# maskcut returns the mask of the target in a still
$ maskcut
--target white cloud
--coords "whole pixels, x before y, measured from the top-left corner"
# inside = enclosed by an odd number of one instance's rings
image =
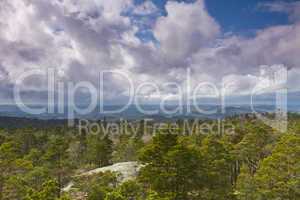
[[[283,12],[288,14],[291,21],[299,21],[300,19],[300,3],[299,1],[291,2],[279,1],[275,1],[277,2],[268,2],[259,4],[259,8],[268,10],[272,12]]]
[[[209,45],[214,41],[220,32],[220,27],[211,16],[210,17],[205,7],[203,0],[199,0],[194,3],[190,4],[184,3],[180,3],[173,1],[169,1],[166,6],[167,16],[163,16],[159,18],[154,29],[154,34],[156,38],[160,43],[161,49],[166,58],[165,59],[173,64],[177,63],[182,64],[187,63],[183,61],[188,61],[189,57],[191,56],[201,48],[207,47]]]
[[[167,16],[162,16],[158,18],[152,31],[159,44],[152,42],[144,43],[135,35],[138,29],[131,21],[129,16],[121,14],[129,9],[134,8],[134,12],[147,15],[158,10],[150,1],[136,7],[131,0],[94,1],[78,0],[53,1],[41,0],[1,0],[0,5],[0,81],[1,97],[10,95],[12,86],[20,74],[27,70],[35,68],[44,70],[55,67],[60,73],[62,80],[76,82],[84,80],[91,81],[94,85],[98,85],[98,73],[104,70],[120,70],[127,73],[132,78],[135,86],[147,81],[157,84],[162,91],[161,96],[174,95],[174,88],[168,87],[164,89],[163,84],[167,82],[174,82],[184,88],[183,94],[186,95],[186,69],[190,68],[192,73],[191,82],[192,88],[202,82],[210,82],[221,88],[222,82],[232,82],[231,94],[246,94],[257,83],[261,65],[272,66],[276,64],[283,64],[291,69],[291,79],[288,83],[295,89],[299,82],[295,74],[299,74],[300,64],[299,58],[300,46],[300,24],[296,23],[289,25],[272,27],[258,31],[254,38],[243,38],[235,35],[223,36],[219,25],[208,12],[203,0],[199,0],[194,3],[179,3],[175,1],[169,1],[166,5]],[[105,89],[108,98],[120,98],[120,95],[126,94],[128,84],[124,80],[113,77],[107,77]],[[33,82],[36,88],[44,89],[43,85]],[[156,96],[150,93],[146,96]]]

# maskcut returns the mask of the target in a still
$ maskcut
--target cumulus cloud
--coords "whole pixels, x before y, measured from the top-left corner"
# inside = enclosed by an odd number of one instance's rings
[[[220,32],[220,27],[215,21],[208,13],[202,0],[199,0],[192,4],[180,3],[173,1],[169,1],[166,6],[167,16],[160,17],[157,22],[154,28],[154,34],[157,39],[160,43],[161,51],[164,55],[166,60],[173,65],[186,65],[190,57],[201,48],[204,48],[212,44]]]
[[[222,87],[222,82],[233,84],[230,94],[244,94],[250,91],[259,81],[261,65],[272,66],[278,64],[282,64],[288,67],[293,74],[299,74],[300,26],[298,21],[288,25],[272,27],[257,31],[256,35],[251,38],[246,38],[235,35],[226,36],[221,31],[220,25],[207,11],[204,0],[198,0],[192,3],[168,1],[165,7],[166,15],[157,14],[158,9],[150,0],[136,6],[132,0],[112,0],[108,2],[103,0],[52,0],[1,0],[0,8],[0,98],[12,97],[12,89],[16,81],[23,73],[32,69],[38,69],[46,72],[50,68],[54,68],[58,74],[57,79],[64,82],[73,82],[88,81],[99,89],[99,73],[108,70],[122,72],[129,76],[135,86],[139,85],[148,81],[156,84],[164,95],[176,95],[176,88],[169,85],[165,87],[164,83],[171,82],[175,83],[182,87],[185,96],[189,91],[185,89],[187,84],[196,87],[198,83],[205,82],[215,83],[217,87]],[[128,93],[128,79],[108,75],[105,80],[104,92],[107,99],[124,99]],[[31,100],[40,94],[39,100],[46,98],[47,89],[43,83],[47,83],[43,75],[38,79],[32,77],[23,84],[26,96]],[[281,3],[264,5],[275,11],[287,12],[286,10],[297,9],[297,5]],[[145,43],[136,35],[142,28],[154,34],[155,39]],[[145,27],[140,25],[136,20],[148,20],[152,22]],[[146,90],[145,97],[155,96],[155,90]],[[191,77],[190,83],[186,80],[187,76],[187,69],[190,69]],[[299,81],[294,77],[289,83],[294,85]],[[292,19],[296,19],[296,11],[291,14]],[[144,15],[133,20],[132,15]]]

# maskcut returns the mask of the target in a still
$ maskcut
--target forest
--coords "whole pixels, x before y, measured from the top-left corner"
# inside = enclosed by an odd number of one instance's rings
[[[212,133],[210,129],[204,134],[199,134],[191,130],[187,133],[183,128],[183,122],[179,120],[175,122],[179,128],[175,132],[168,122],[164,123],[165,129],[158,130],[150,138],[142,127],[135,135],[125,128],[118,134],[92,134],[86,131],[80,131],[75,127],[71,128],[63,124],[56,124],[46,127],[38,127],[31,125],[26,127],[4,128],[0,129],[0,200],[120,200],[285,200],[300,200],[300,116],[296,114],[289,114],[288,129],[284,134],[269,127],[253,116],[243,115],[225,118],[225,122],[235,125],[234,134],[220,134]],[[137,176],[122,182],[118,173],[108,171],[98,173],[88,177],[75,176],[80,173],[122,162],[137,162],[140,167]],[[63,190],[71,181],[75,184],[72,189],[68,191]],[[213,120],[201,120],[196,123],[213,123]],[[103,126],[107,126],[107,121],[99,121]]]

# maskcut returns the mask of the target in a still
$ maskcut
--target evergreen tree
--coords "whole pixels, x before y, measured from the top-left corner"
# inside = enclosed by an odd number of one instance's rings
[[[101,167],[106,166],[111,164],[113,148],[113,143],[108,136],[105,136],[103,137],[99,135],[90,135],[88,139],[88,143],[87,158],[89,162],[95,164],[99,167]]]
[[[68,161],[68,154],[67,149],[68,151],[69,144],[66,138],[62,136],[59,135],[51,137],[46,152],[44,156],[44,160],[46,161],[46,166],[51,169],[51,170],[53,174],[56,178],[59,190],[58,189],[57,196],[60,197],[60,193],[61,193],[60,189],[62,188],[67,176],[70,172],[70,167]]]

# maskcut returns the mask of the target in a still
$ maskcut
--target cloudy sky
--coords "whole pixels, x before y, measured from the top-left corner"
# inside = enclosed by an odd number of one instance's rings
[[[14,0],[0,0],[0,100],[2,104],[12,102],[14,89],[17,84],[22,86],[22,98],[32,102],[41,102],[46,99],[49,88],[46,77],[40,74],[29,76],[22,82],[18,81],[25,74],[34,70],[46,72],[53,68],[55,72],[55,83],[61,82],[65,84],[59,88],[50,88],[58,92],[67,87],[67,83],[75,84],[84,81],[88,81],[107,99],[113,101],[121,101],[128,96],[129,78],[136,89],[144,83],[154,84],[159,88],[149,85],[143,88],[138,95],[146,101],[151,101],[158,98],[175,96],[179,94],[177,86],[181,87],[180,95],[190,93],[187,89],[188,81],[192,90],[200,83],[212,83],[218,88],[225,84],[229,85],[228,95],[240,95],[247,94],[258,85],[264,85],[264,73],[269,70],[284,68],[288,70],[288,87],[290,91],[299,90],[300,82],[300,1],[254,0],[250,1],[230,0],[196,0],[182,1],[168,0]],[[99,73],[111,71],[104,76],[103,85],[99,84]],[[211,92],[209,88],[202,87],[199,91],[207,95]],[[86,98],[82,89],[78,96],[79,101]],[[190,81],[187,80],[187,74],[190,74]],[[121,72],[128,77],[120,76]]]

